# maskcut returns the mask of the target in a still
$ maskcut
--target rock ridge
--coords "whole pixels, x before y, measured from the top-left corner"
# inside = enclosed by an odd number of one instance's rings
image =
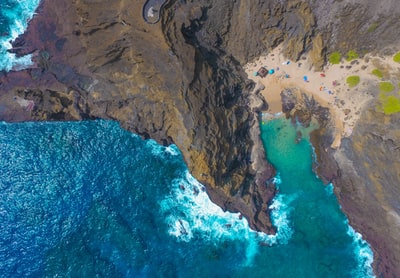
[[[76,120],[102,118],[119,121],[122,127],[148,138],[152,138],[165,145],[174,143],[179,147],[191,173],[206,186],[211,199],[226,210],[241,212],[249,221],[252,228],[270,233],[276,232],[268,216],[268,206],[276,191],[272,181],[274,170],[265,160],[265,153],[259,139],[258,112],[268,104],[254,91],[254,84],[248,80],[241,66],[283,43],[287,57],[293,60],[301,59],[303,53],[310,52],[315,69],[324,66],[326,53],[351,50],[393,52],[400,41],[398,18],[399,8],[390,0],[380,1],[390,9],[383,8],[375,1],[325,0],[321,1],[273,0],[259,2],[222,0],[167,1],[158,24],[146,24],[142,18],[143,1],[73,0],[43,0],[26,33],[13,43],[16,55],[32,53],[36,62],[30,69],[0,74],[0,120],[15,121],[40,120]],[[394,117],[384,119],[386,129],[380,131],[378,126],[364,123],[351,139],[342,143],[344,153],[335,152],[326,145],[331,139],[329,126],[316,132],[312,137],[319,161],[319,175],[327,182],[334,181],[339,200],[354,227],[365,235],[375,251],[376,270],[383,275],[400,272],[396,267],[397,249],[390,244],[398,240],[393,233],[396,226],[392,220],[399,214],[396,198],[387,198],[387,193],[399,197],[394,185],[399,179],[395,170],[385,172],[384,199],[372,199],[374,188],[379,188],[378,178],[365,173],[362,149],[368,149],[378,143],[383,146],[379,151],[388,156],[397,168],[395,157],[398,134],[388,132],[397,125]],[[386,222],[371,221],[369,226],[362,224],[365,218],[361,212],[373,203],[378,215],[385,215]],[[304,103],[307,108],[295,115],[307,122],[311,116],[309,109],[318,109],[311,98]],[[346,190],[348,184],[354,186],[373,180],[372,191]],[[391,227],[390,232],[381,231],[379,238],[374,234],[382,223]],[[361,140],[361,135],[368,127],[379,131],[367,133],[368,140]],[[356,156],[360,164],[344,169]],[[319,115],[327,116],[322,108]],[[370,113],[364,118],[371,120]]]

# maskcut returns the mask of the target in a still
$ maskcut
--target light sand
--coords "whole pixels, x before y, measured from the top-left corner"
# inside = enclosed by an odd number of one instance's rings
[[[267,113],[274,114],[280,112],[282,107],[280,94],[283,89],[288,88],[298,88],[303,92],[314,97],[321,105],[330,108],[331,118],[336,130],[335,140],[330,147],[335,148],[340,146],[341,139],[351,135],[353,128],[360,116],[362,109],[370,100],[374,98],[372,93],[368,91],[370,82],[374,82],[378,85],[379,78],[371,74],[372,70],[376,68],[383,68],[398,77],[400,74],[400,64],[393,61],[392,57],[378,57],[366,56],[351,62],[343,61],[337,65],[329,65],[325,67],[323,72],[316,72],[309,66],[308,57],[306,57],[297,62],[290,61],[284,58],[281,52],[281,47],[276,47],[269,55],[259,57],[255,62],[245,65],[244,68],[249,77],[259,85],[263,85],[266,87],[261,92],[269,106]],[[262,78],[259,76],[252,75],[262,66],[275,70],[275,73]],[[356,86],[350,89],[346,82],[346,78],[352,75],[359,75],[361,82]],[[307,75],[307,82],[303,79]]]

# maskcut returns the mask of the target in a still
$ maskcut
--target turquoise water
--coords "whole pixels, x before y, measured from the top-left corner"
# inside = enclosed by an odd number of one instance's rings
[[[36,9],[40,2],[40,0],[1,0],[0,3],[0,70],[22,69],[31,65],[31,55],[27,55],[22,57],[17,58],[14,54],[8,53],[7,50],[11,48],[11,41],[18,37],[18,35],[22,34],[26,28]]]
[[[311,149],[306,139],[294,145],[294,128],[281,119],[262,126],[263,137],[269,149],[269,157],[280,173],[280,193],[272,205],[274,222],[278,227],[278,236],[269,236],[251,231],[245,219],[240,219],[239,215],[224,212],[210,202],[202,186],[190,176],[179,151],[175,146],[163,147],[152,141],[144,141],[137,136],[121,129],[116,122],[98,121],[67,123],[22,123],[14,124],[0,123],[0,189],[2,193],[0,197],[0,277],[52,277],[56,276],[83,277],[246,277],[368,277],[371,254],[367,245],[349,228],[330,187],[324,187],[311,171]]]
[[[278,170],[277,180],[279,193],[271,205],[273,223],[279,228],[276,236],[270,236],[250,230],[246,220],[235,214],[225,212],[210,202],[204,188],[189,173],[176,146],[164,147],[152,141],[143,141],[137,136],[121,129],[116,122],[99,121],[68,123],[24,123],[14,124],[0,123],[0,277],[236,277],[371,277],[372,254],[367,244],[348,226],[346,218],[341,212],[331,186],[324,186],[311,170],[312,150],[306,137],[295,145],[295,128],[284,119],[276,119],[261,126],[263,142],[268,150],[268,158]],[[18,59],[5,51],[10,47],[9,41],[23,31],[40,0],[29,1],[5,0],[0,2],[0,70],[9,70],[30,65],[30,56]]]
[[[290,121],[283,118],[278,118],[261,125],[262,139],[267,150],[267,157],[277,170],[280,178],[279,193],[284,203],[290,206],[290,216],[288,217],[293,233],[289,244],[281,249],[282,258],[289,257],[291,261],[297,261],[302,270],[287,266],[283,277],[295,277],[296,273],[301,273],[301,277],[367,277],[371,275],[372,252],[367,244],[348,224],[347,220],[341,211],[333,191],[332,185],[324,186],[312,170],[313,151],[309,142],[308,133],[313,128],[305,129],[300,126],[295,127]],[[297,131],[302,132],[303,138],[296,144]]]

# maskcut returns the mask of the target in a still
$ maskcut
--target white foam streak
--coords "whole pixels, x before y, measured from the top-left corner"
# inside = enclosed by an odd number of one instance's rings
[[[180,153],[176,146],[174,145],[169,145],[171,146],[167,146],[165,149],[166,152],[174,156],[176,156],[180,154]]]
[[[15,9],[19,9],[20,14],[16,11],[12,10],[6,11],[6,16],[13,22],[10,26],[9,36],[0,37],[0,70],[4,70],[9,71],[12,69],[17,70],[25,69],[32,65],[32,55],[26,55],[22,57],[17,58],[15,54],[7,52],[7,50],[12,48],[10,41],[14,41],[17,37],[25,31],[28,25],[29,20],[32,18],[35,13],[35,11],[39,4],[41,0],[31,0],[27,1],[17,1],[19,6]]]
[[[330,196],[333,195],[334,191],[334,187],[332,183],[329,183],[329,184],[325,186],[325,191],[329,197]]]
[[[187,171],[184,178],[174,181],[173,189],[170,196],[160,202],[161,211],[165,216],[166,222],[169,227],[169,234],[175,237],[179,241],[188,242],[194,238],[199,237],[212,243],[217,244],[222,240],[239,240],[246,243],[246,258],[243,263],[250,266],[254,257],[258,252],[258,248],[259,244],[265,245],[286,244],[291,237],[292,231],[289,225],[288,217],[289,213],[288,207],[285,203],[287,198],[283,195],[278,196],[272,203],[270,207],[272,211],[272,223],[277,226],[277,235],[269,235],[251,230],[246,219],[238,213],[232,213],[223,211],[220,207],[211,202],[205,190],[205,187],[192,177]],[[275,177],[278,181],[279,176]]]
[[[373,260],[373,253],[368,243],[363,239],[361,234],[357,232],[349,225],[346,219],[346,223],[348,226],[347,234],[353,238],[353,242],[354,252],[358,260],[358,267],[357,271],[353,275],[353,277],[361,278],[368,277],[375,277],[372,266]]]
[[[158,144],[155,140],[149,139],[146,143],[152,147],[150,148],[153,155],[158,156],[164,156],[166,152],[167,153],[173,156],[181,155],[180,154],[180,152],[177,146],[175,145],[163,146]]]
[[[297,196],[291,196],[280,194],[275,198],[273,202],[269,208],[272,210],[271,215],[271,219],[274,226],[277,227],[276,241],[280,244],[287,244],[292,237],[293,231],[290,225],[289,217],[291,209],[290,210],[290,205]]]

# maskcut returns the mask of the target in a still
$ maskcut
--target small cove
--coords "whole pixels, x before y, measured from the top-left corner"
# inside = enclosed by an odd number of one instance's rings
[[[0,238],[0,273],[3,278],[21,275],[45,277],[63,274],[75,277],[92,277],[98,275],[109,277],[244,277],[305,277],[370,277],[372,254],[367,244],[348,226],[330,186],[324,186],[311,170],[312,150],[306,136],[295,145],[296,129],[288,120],[280,118],[272,120],[261,126],[263,140],[268,150],[268,157],[280,173],[276,178],[280,191],[271,206],[273,223],[278,227],[278,236],[269,236],[250,230],[246,220],[233,213],[224,212],[210,201],[203,187],[190,175],[176,146],[163,147],[150,140],[145,142],[139,137],[120,128],[117,123],[107,121],[0,124],[1,177],[0,222],[3,228]]]
[[[190,175],[176,146],[164,147],[152,141],[143,141],[139,137],[120,128],[117,123],[107,121],[0,124],[0,167],[2,174],[0,178],[0,223],[2,230],[0,237],[0,277],[51,277],[63,275],[73,277],[225,277],[370,277],[372,254],[367,244],[349,227],[333,193],[331,184],[325,187],[312,171],[312,150],[306,135],[299,143],[295,144],[296,128],[288,121],[278,117],[260,126],[268,158],[278,170],[279,194],[271,205],[273,222],[278,228],[278,236],[269,236],[249,230],[246,219],[236,214],[225,212],[210,202],[202,186]],[[10,47],[9,40],[22,33],[40,1],[6,1],[0,5],[2,11],[0,29],[3,35],[0,47],[1,69],[22,68],[30,64],[30,55],[19,59],[5,50]]]
[[[288,245],[284,248],[292,259],[299,262],[299,265],[307,266],[302,271],[302,277],[319,277],[323,276],[330,277],[367,277],[373,274],[369,266],[372,262],[372,253],[366,242],[360,240],[360,235],[355,233],[353,229],[349,226],[346,218],[342,212],[333,191],[332,184],[324,185],[312,170],[313,152],[308,135],[313,127],[307,129],[298,124],[294,125],[287,119],[281,117],[261,122],[261,132],[262,140],[267,151],[267,158],[277,170],[280,178],[279,195],[283,196],[292,209],[288,218],[293,230],[292,237]],[[303,135],[300,141],[298,138],[298,131]],[[354,272],[347,272],[352,268]],[[297,272],[294,269],[293,275]],[[290,275],[285,277],[295,277]]]

